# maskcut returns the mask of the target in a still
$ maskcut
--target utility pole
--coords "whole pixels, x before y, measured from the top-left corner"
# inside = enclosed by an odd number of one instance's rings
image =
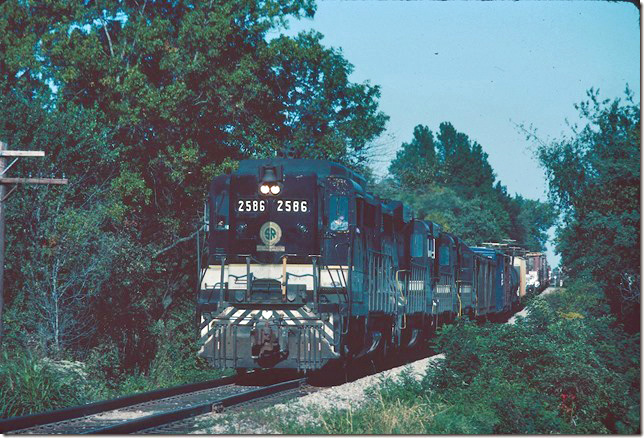
[[[18,184],[57,184],[55,185],[67,184],[67,179],[49,178],[7,178],[3,175],[22,157],[44,157],[44,151],[29,151],[7,150],[7,144],[0,140],[0,347],[2,346],[4,337],[3,313],[4,301],[4,272],[5,250],[5,211],[6,207],[5,202],[11,194],[16,188]],[[13,161],[7,166],[7,157],[14,157]],[[14,184],[10,191],[7,194],[7,185]]]

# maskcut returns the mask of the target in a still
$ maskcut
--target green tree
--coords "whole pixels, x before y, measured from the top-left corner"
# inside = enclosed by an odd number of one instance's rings
[[[511,197],[500,182],[496,182],[493,170],[481,145],[469,139],[467,135],[457,131],[451,123],[445,122],[440,124],[438,133],[434,136],[427,126],[416,125],[411,143],[404,143],[389,167],[390,177],[376,186],[383,196],[402,200],[412,206],[418,217],[440,223],[445,230],[455,233],[471,244],[511,238],[530,250],[543,250],[547,239],[546,230],[552,225],[554,218],[550,206],[536,201],[525,200],[519,196]]]
[[[413,135],[413,140],[409,143],[403,143],[401,148],[397,153],[395,159],[390,163],[389,171],[398,183],[409,188],[416,188],[429,185],[436,182],[438,176],[436,173],[438,169],[434,136],[427,126],[422,125],[418,125],[414,128]]]
[[[308,158],[329,159],[355,167],[365,162],[369,155],[370,142],[382,133],[388,117],[378,110],[379,87],[368,84],[351,84],[348,79],[354,67],[342,56],[341,50],[324,47],[321,43],[323,36],[317,32],[304,32],[293,38],[282,36],[270,42],[269,49],[275,58],[274,93],[282,104],[283,126],[280,133],[281,149],[286,156],[297,158]]]
[[[26,271],[50,268],[59,255],[74,254],[91,264],[100,259],[109,281],[87,280],[91,290],[85,290],[96,331],[87,348],[114,344],[124,367],[145,369],[156,351],[154,327],[167,318],[175,307],[192,298],[195,279],[194,237],[208,181],[241,158],[271,156],[289,147],[300,156],[329,157],[356,167],[365,161],[371,141],[383,131],[387,117],[378,110],[379,88],[368,84],[356,84],[347,80],[352,68],[339,51],[323,47],[319,33],[269,39],[269,32],[279,31],[290,17],[312,16],[316,8],[312,0],[228,0],[215,2],[163,1],[126,2],[106,0],[75,3],[61,0],[30,2],[11,0],[0,3],[0,86],[3,90],[0,114],[0,137],[16,148],[45,149],[48,158],[36,169],[19,164],[11,171],[67,174],[71,184],[57,194],[44,188],[28,188],[10,200],[11,224],[28,223],[36,206],[42,213],[28,230],[8,229],[8,260],[27,260],[24,269],[12,262],[8,268],[10,304],[29,308],[36,296],[27,289]],[[38,244],[40,236],[62,235],[68,231],[76,237],[87,236],[86,246],[60,246],[47,258]],[[14,323],[14,333],[35,333],[35,319]],[[65,231],[56,223],[71,216],[76,229]],[[69,279],[79,263],[69,258]],[[110,236],[103,244],[97,236]]]
[[[551,204],[524,198],[519,195],[514,196],[515,203],[518,207],[517,228],[516,234],[518,242],[523,242],[526,248],[533,250],[543,250],[548,239],[547,231],[554,223],[556,219],[555,210]]]
[[[563,266],[574,276],[588,274],[605,287],[614,310],[634,329],[639,327],[640,241],[640,148],[641,140],[639,103],[634,103],[632,94],[627,87],[624,99],[600,100],[598,90],[588,90],[588,100],[576,105],[584,124],[581,128],[573,127],[573,134],[547,144],[539,143],[537,155],[547,175],[551,199],[557,206],[561,214],[561,223],[557,233],[557,251],[561,253]],[[532,133],[530,138],[539,140]]]

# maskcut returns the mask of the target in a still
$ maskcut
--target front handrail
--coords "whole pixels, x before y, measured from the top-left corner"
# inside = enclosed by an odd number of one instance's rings
[[[224,272],[226,260],[226,256],[222,256],[221,259],[220,280],[220,284],[219,303],[220,307],[223,307],[224,299]]]
[[[401,329],[406,329],[407,325],[407,313],[406,311],[407,299],[400,284],[399,273],[412,273],[408,270],[397,270],[395,275],[396,285],[400,294],[403,305],[404,306],[403,311],[403,324]],[[397,310],[398,305],[395,309]]]

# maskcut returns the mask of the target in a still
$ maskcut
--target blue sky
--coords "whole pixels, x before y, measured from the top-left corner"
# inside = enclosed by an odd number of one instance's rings
[[[583,1],[547,2],[414,2],[364,1],[356,2],[320,1],[314,19],[292,20],[286,34],[292,35],[304,30],[314,29],[324,34],[324,45],[339,48],[355,68],[350,80],[357,82],[368,81],[381,86],[381,109],[390,116],[387,131],[377,142],[378,157],[372,162],[377,174],[384,175],[389,163],[403,142],[411,140],[414,125],[423,124],[435,132],[442,121],[450,121],[457,129],[482,145],[497,176],[512,194],[517,193],[529,198],[545,200],[547,188],[543,172],[532,155],[531,146],[515,124],[533,125],[542,140],[558,138],[570,131],[566,123],[579,121],[573,105],[584,99],[589,87],[600,88],[600,98],[621,97],[627,83],[639,100],[640,88],[640,48],[639,13],[633,4]],[[555,267],[559,260],[549,249],[549,262]]]

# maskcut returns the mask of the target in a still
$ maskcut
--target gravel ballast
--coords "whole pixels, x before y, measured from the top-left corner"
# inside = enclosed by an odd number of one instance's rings
[[[368,389],[378,385],[384,380],[391,379],[396,381],[403,373],[407,373],[418,381],[423,378],[430,363],[435,363],[445,358],[443,353],[408,364],[337,386],[323,389],[284,404],[279,404],[263,410],[284,418],[295,419],[301,424],[318,423],[321,413],[333,409],[355,409],[364,404],[368,399]],[[222,413],[204,416],[202,420],[209,421],[215,420],[217,424],[191,432],[197,434],[220,434],[224,433],[243,434],[269,434],[280,433],[280,431],[273,430],[269,424],[260,425],[252,418],[246,418],[242,415]],[[261,417],[261,412],[255,418]]]

